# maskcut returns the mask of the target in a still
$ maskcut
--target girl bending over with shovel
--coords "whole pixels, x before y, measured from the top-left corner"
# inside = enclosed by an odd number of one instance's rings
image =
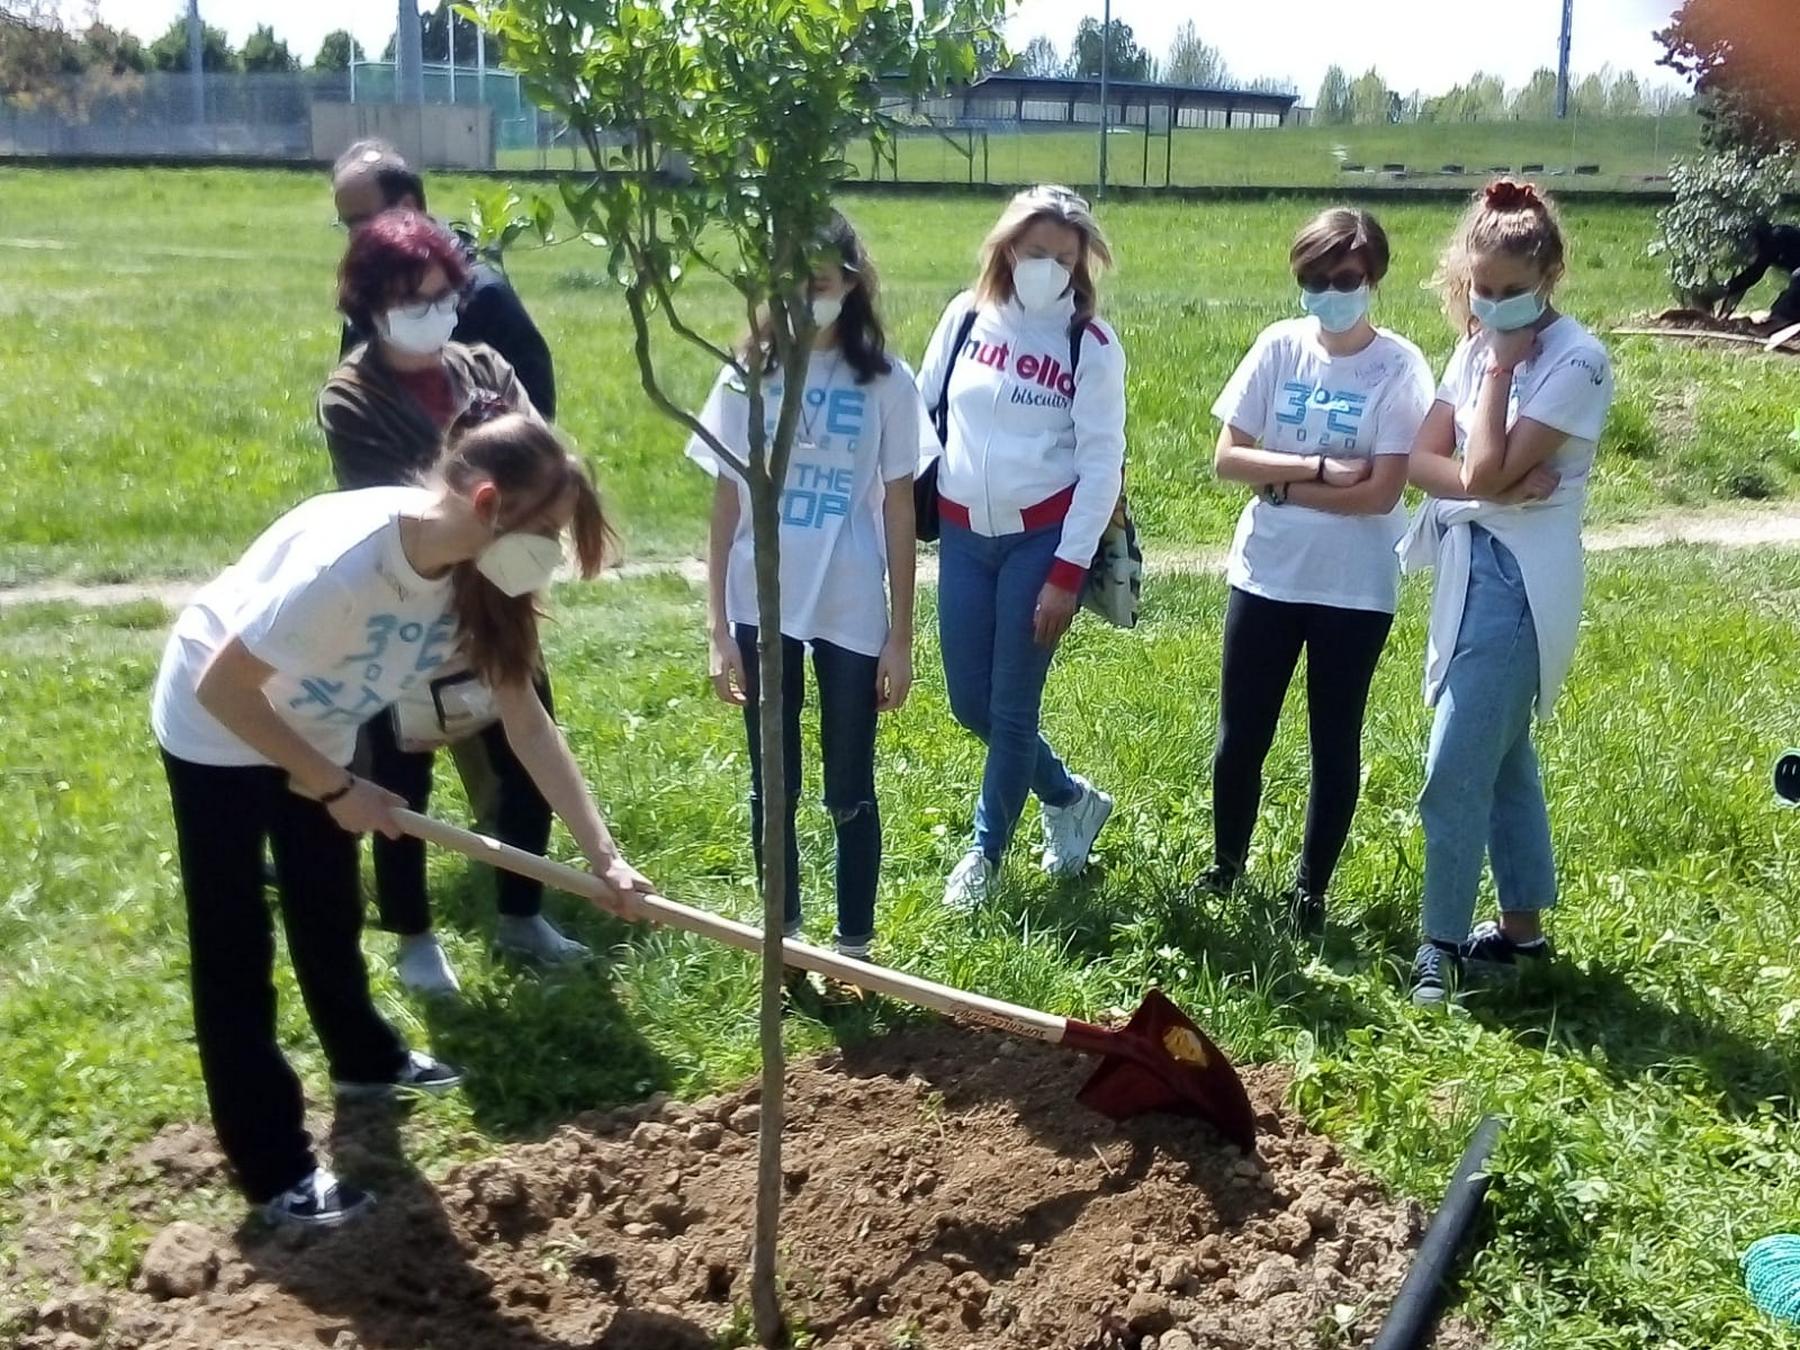
[[[331,1226],[367,1208],[371,1198],[319,1166],[304,1128],[301,1087],[276,1042],[273,928],[261,894],[264,842],[272,847],[284,922],[299,985],[342,1099],[377,1097],[402,1089],[442,1092],[461,1082],[457,1070],[407,1046],[372,1004],[362,953],[357,836],[370,831],[397,838],[402,798],[349,772],[358,729],[459,652],[495,693],[509,745],[584,853],[598,881],[589,896],[610,912],[630,917],[648,884],[621,856],[556,725],[532,688],[540,664],[537,599],[562,557],[561,537],[570,532],[583,577],[596,575],[610,535],[592,481],[555,434],[535,418],[478,405],[456,427],[429,485],[372,488],[312,498],[278,520],[183,611],[166,646],[153,695],[153,723],[170,787],[187,912],[197,1042],[215,1128],[242,1188],[272,1222]]]

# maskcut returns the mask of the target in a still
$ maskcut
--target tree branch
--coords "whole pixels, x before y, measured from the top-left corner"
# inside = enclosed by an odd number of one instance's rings
[[[742,456],[725,445],[721,438],[696,417],[669,398],[662,388],[656,375],[652,356],[649,318],[643,295],[643,283],[641,278],[626,288],[626,298],[634,329],[634,352],[639,369],[641,386],[655,407],[705,444],[717,459],[734,472],[748,479],[750,468]]]

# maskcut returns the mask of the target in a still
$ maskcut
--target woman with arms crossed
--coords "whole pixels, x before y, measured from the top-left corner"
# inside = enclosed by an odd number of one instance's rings
[[[1401,555],[1408,570],[1436,567],[1424,694],[1435,710],[1420,804],[1426,847],[1422,937],[1412,973],[1414,1003],[1439,1005],[1453,994],[1458,974],[1498,974],[1550,958],[1540,916],[1557,901],[1557,887],[1547,806],[1532,737],[1532,716],[1548,717],[1573,657],[1580,624],[1584,573],[1581,527],[1588,480],[1615,386],[1607,352],[1585,327],[1550,304],[1565,269],[1565,239],[1553,207],[1535,187],[1503,178],[1476,195],[1443,257],[1438,274],[1448,315],[1463,337],[1448,365],[1410,461],[1410,480],[1428,494]],[[1492,863],[1501,916],[1470,931],[1485,856]]]
[[[1326,892],[1352,822],[1361,783],[1361,738],[1368,691],[1398,605],[1400,575],[1394,549],[1407,528],[1400,497],[1406,483],[1407,457],[1431,401],[1430,367],[1413,343],[1368,321],[1370,297],[1389,269],[1389,240],[1368,212],[1337,208],[1321,213],[1295,237],[1289,258],[1307,317],[1282,320],[1263,331],[1213,407],[1223,424],[1214,458],[1218,475],[1258,489],[1239,520],[1228,567],[1230,591],[1223,641],[1219,730],[1213,767],[1215,862],[1196,888],[1213,894],[1228,890],[1244,872],[1260,798],[1262,768],[1301,649],[1305,649],[1312,776],[1302,853],[1290,898],[1290,919],[1305,934],[1323,927]]]

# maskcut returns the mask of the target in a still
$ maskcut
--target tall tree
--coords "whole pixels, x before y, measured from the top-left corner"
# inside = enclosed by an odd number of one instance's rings
[[[1344,70],[1339,66],[1334,64],[1326,71],[1315,103],[1314,118],[1318,123],[1335,125],[1349,123],[1352,115],[1351,84]]]
[[[1625,71],[1618,75],[1607,92],[1606,112],[1613,117],[1640,117],[1646,110],[1645,95],[1640,81],[1633,71]]]
[[[152,66],[159,72],[183,72],[189,70],[189,54],[186,18],[178,18],[147,48]],[[242,69],[239,54],[233,49],[224,30],[205,24],[202,31],[202,70],[208,72],[228,72]]]
[[[83,32],[81,39],[82,60],[86,69],[105,72],[115,76],[146,72],[150,67],[150,58],[142,43],[134,34],[111,27],[95,18]]]
[[[1659,62],[1691,81],[1699,98],[1708,144],[1720,147],[1743,143],[1767,150],[1783,139],[1800,139],[1800,80],[1795,77],[1796,54],[1800,52],[1800,6],[1792,0],[1683,0],[1667,27],[1655,34],[1665,51]]]
[[[1571,109],[1578,118],[1593,118],[1607,115],[1611,84],[1610,69],[1604,67],[1601,71],[1588,74],[1571,91]]]
[[[1110,78],[1126,81],[1141,81],[1149,78],[1153,66],[1149,54],[1136,43],[1132,27],[1115,18],[1107,34],[1108,67]],[[1102,46],[1101,23],[1089,16],[1081,21],[1069,57],[1069,71],[1073,76],[1092,79],[1100,76]]]
[[[749,497],[760,643],[759,684],[765,692],[783,688],[780,589],[780,515],[792,447],[800,428],[809,356],[817,334],[806,298],[813,268],[830,257],[822,243],[834,188],[850,175],[849,144],[886,131],[881,115],[885,77],[901,71],[914,92],[976,75],[984,43],[998,45],[1005,0],[816,0],[791,5],[759,0],[584,0],[581,23],[569,23],[567,0],[477,0],[483,27],[500,37],[534,97],[564,121],[591,165],[560,184],[560,204],[576,234],[599,250],[624,295],[639,382],[654,405],[706,444],[746,485]],[[764,926],[760,1030],[762,1063],[756,1215],[749,1297],[757,1339],[768,1346],[785,1340],[777,1280],[784,1090],[782,930],[787,819],[780,698],[764,696],[759,708],[764,792],[761,880]],[[728,446],[668,393],[672,343],[689,359],[691,347],[731,370],[748,403],[747,446]],[[489,239],[532,227],[548,243],[559,225],[557,206],[541,198],[520,218],[502,188],[471,221]],[[701,331],[718,310],[713,296],[688,307],[680,282],[697,269],[719,279],[737,299],[738,324],[762,336],[747,354],[734,333]],[[627,138],[622,166],[614,144],[622,129]]]
[[[346,71],[353,59],[360,62],[366,59],[366,54],[352,34],[346,30],[340,29],[328,33],[323,39],[311,67],[319,71]]]
[[[1355,123],[1368,125],[1393,123],[1396,114],[1395,99],[1386,82],[1376,68],[1372,67],[1351,84],[1350,95],[1351,116]]]
[[[1040,35],[1032,38],[1014,59],[1010,68],[1012,72],[1022,76],[1035,77],[1048,77],[1060,75],[1064,68],[1063,59],[1054,42],[1046,36]]]
[[[0,10],[0,102],[24,110],[68,107],[73,100],[76,79],[84,69],[79,46],[66,30],[52,0],[33,0],[26,8]]]
[[[299,61],[292,54],[285,41],[276,38],[271,25],[261,25],[255,28],[245,44],[240,57],[242,68],[249,73],[293,72],[299,69]]]
[[[1227,65],[1219,49],[1202,39],[1194,22],[1190,20],[1183,23],[1176,31],[1162,69],[1162,78],[1169,84],[1196,86],[1226,86],[1231,78]]]
[[[1553,69],[1541,67],[1535,71],[1526,84],[1513,94],[1510,104],[1511,115],[1520,120],[1548,120],[1555,116],[1557,75]]]

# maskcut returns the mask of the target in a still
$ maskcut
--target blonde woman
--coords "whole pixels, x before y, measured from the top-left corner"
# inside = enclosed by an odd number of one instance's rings
[[[1443,1004],[1465,968],[1477,976],[1544,961],[1552,954],[1540,918],[1555,903],[1557,887],[1546,801],[1531,735],[1533,712],[1547,718],[1573,657],[1580,621],[1585,570],[1580,531],[1589,475],[1615,388],[1609,358],[1595,335],[1550,303],[1565,270],[1565,239],[1552,204],[1532,185],[1502,178],[1476,195],[1444,255],[1438,275],[1450,321],[1464,336],[1450,360],[1409,462],[1410,481],[1429,495],[1403,547],[1406,570],[1436,567],[1424,692],[1435,710],[1420,805],[1426,844],[1422,937],[1413,972],[1413,1002]],[[1484,858],[1493,864],[1500,919],[1470,930]]]
[[[1086,201],[1064,187],[1038,187],[1015,196],[982,246],[976,286],[953,301],[940,319],[920,371],[919,390],[937,425],[925,448],[939,463],[940,516],[939,626],[949,699],[956,719],[988,745],[972,845],[948,879],[944,900],[952,908],[969,909],[985,900],[1029,793],[1042,803],[1045,871],[1061,876],[1080,872],[1112,809],[1112,799],[1066,768],[1039,731],[1041,699],[1054,651],[1073,618],[1083,584],[1121,489],[1125,440],[1125,359],[1116,333],[1097,317],[1095,274],[1113,263],[1110,248]]]

